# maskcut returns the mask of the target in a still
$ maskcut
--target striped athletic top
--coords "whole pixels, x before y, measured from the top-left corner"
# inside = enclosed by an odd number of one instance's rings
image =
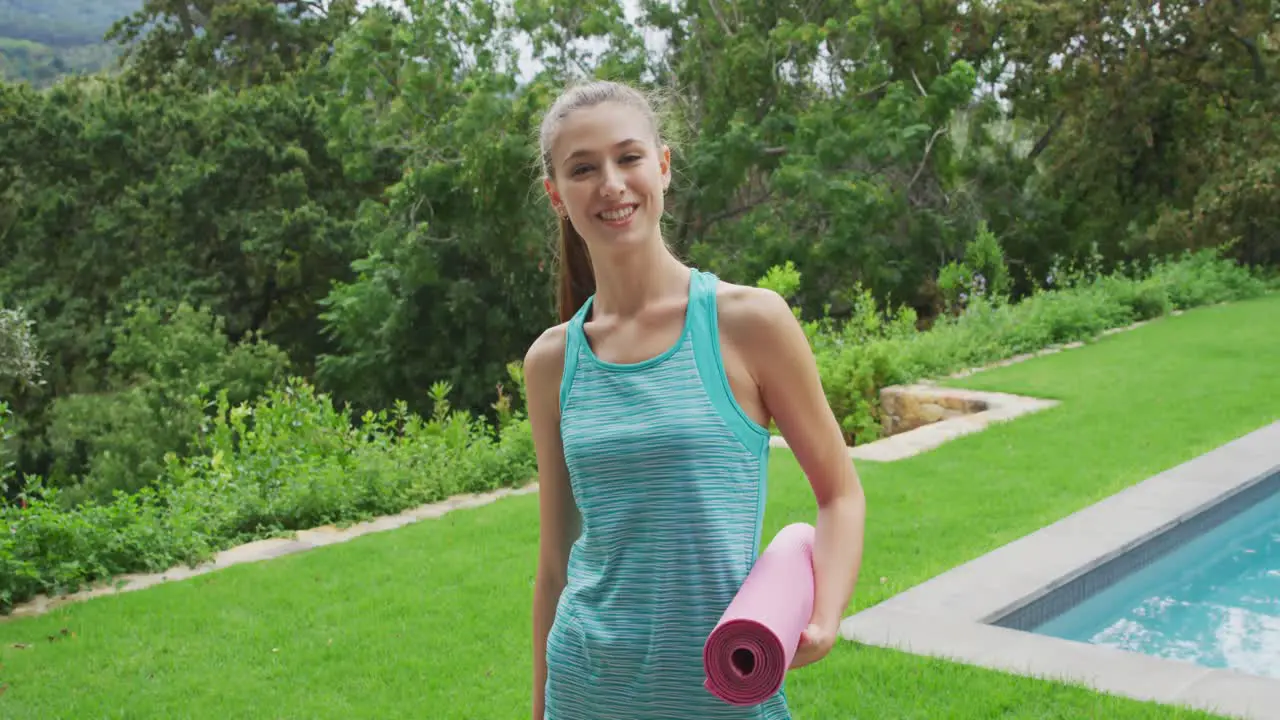
[[[716,276],[693,269],[684,330],[675,344],[659,356],[633,364],[608,363],[595,356],[582,330],[595,298],[590,298],[568,324],[564,371],[560,394],[562,442],[573,494],[582,518],[582,532],[570,551],[568,575],[547,640],[546,720],[790,720],[785,689],[756,707],[737,707],[724,702],[706,690],[701,648],[739,588],[758,554],[766,491],[768,431],[750,419],[733,398],[721,358],[717,325]]]

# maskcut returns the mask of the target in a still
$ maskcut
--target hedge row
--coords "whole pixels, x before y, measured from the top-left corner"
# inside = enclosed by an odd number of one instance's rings
[[[967,298],[965,310],[956,316],[945,316],[926,332],[917,331],[911,311],[883,312],[864,294],[855,320],[836,329],[823,322],[807,323],[827,395],[851,445],[871,442],[881,436],[880,389],[945,375],[1072,342],[1096,340],[1104,331],[1160,317],[1173,311],[1257,297],[1267,292],[1270,284],[1254,272],[1209,250],[1155,263],[1143,272],[1099,274],[1080,273],[1059,281],[1059,288],[1039,291],[1013,305],[998,297],[978,295]]]
[[[240,543],[328,523],[343,524],[392,513],[453,495],[524,484],[536,474],[532,439],[518,398],[499,397],[496,424],[448,408],[448,385],[435,387],[436,410],[430,419],[411,415],[401,406],[354,420],[306,382],[295,379],[253,402],[231,406],[223,397],[189,457],[166,457],[163,477],[140,493],[117,493],[111,502],[66,507],[58,491],[32,481],[18,504],[0,508],[0,612],[41,593],[62,594],[121,573],[160,571],[182,563],[195,564]],[[838,326],[825,320],[806,323],[828,397],[851,440],[867,443],[880,435],[879,392],[883,387],[947,373],[1071,341],[1088,340],[1109,329],[1191,307],[1258,296],[1268,288],[1260,278],[1211,252],[1157,264],[1143,273],[1082,276],[1014,304],[970,291],[961,311],[920,332],[910,311],[883,312],[863,293],[853,320]],[[518,365],[511,365],[513,387],[523,388]],[[785,269],[765,280],[786,284]],[[7,412],[0,404],[0,435]]]

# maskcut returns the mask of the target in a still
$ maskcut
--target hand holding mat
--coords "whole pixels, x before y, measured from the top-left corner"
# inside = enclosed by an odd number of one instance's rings
[[[794,523],[783,528],[756,561],[742,586],[705,642],[703,656],[707,690],[726,702],[736,705],[753,705],[761,703],[778,691],[797,651],[801,636],[811,618],[814,601],[814,575],[812,558],[816,529],[807,523]]]

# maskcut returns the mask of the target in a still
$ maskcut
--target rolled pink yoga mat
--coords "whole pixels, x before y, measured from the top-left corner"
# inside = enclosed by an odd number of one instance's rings
[[[811,618],[814,599],[814,574],[812,562],[815,527],[805,523],[794,523],[783,528],[756,561],[742,586],[707,639],[703,653],[707,690],[726,702],[735,705],[753,705],[761,703],[778,691],[798,648],[801,635]]]

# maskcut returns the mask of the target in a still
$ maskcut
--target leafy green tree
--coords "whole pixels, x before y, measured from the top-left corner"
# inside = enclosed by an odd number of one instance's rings
[[[793,260],[805,281],[796,299],[807,313],[850,313],[854,303],[848,291],[858,283],[904,302],[927,302],[920,283],[970,238],[979,216],[951,159],[956,117],[973,101],[977,71],[952,38],[950,24],[960,15],[952,3],[857,2],[792,5],[737,0],[713,3],[683,2],[672,8],[647,5],[648,21],[665,35],[668,52],[658,75],[679,100],[678,111],[690,139],[680,160],[683,176],[674,212],[676,247],[690,258],[740,282],[749,282],[785,260]]]
[[[147,87],[175,83],[198,87],[240,88],[283,81],[324,53],[357,15],[357,0],[234,0],[144,0],[141,9],[116,23],[106,37],[125,46],[130,80]]]
[[[339,43],[327,68],[330,133],[351,177],[361,180],[396,170],[383,198],[364,201],[354,233],[366,251],[353,265],[355,279],[337,283],[324,302],[323,318],[337,348],[320,359],[317,378],[338,395],[365,407],[383,407],[400,397],[419,413],[429,406],[427,391],[434,381],[451,382],[457,406],[481,410],[507,375],[507,366],[553,318],[550,295],[552,270],[547,260],[552,215],[538,200],[535,132],[548,91],[542,84],[518,91],[508,29],[486,2],[463,5],[443,1],[414,3],[414,14],[405,20],[388,11],[369,11]]]
[[[1243,243],[1241,255],[1256,261],[1276,260],[1275,235],[1263,229],[1275,226],[1275,169],[1280,158],[1274,127],[1280,106],[1275,3],[1259,1],[1134,3],[1105,0],[1038,2],[1018,0],[1001,4],[1000,44],[1013,116],[1030,119],[1041,131],[1029,153],[1038,160],[1044,177],[1036,192],[1062,203],[1060,219],[1072,234],[1066,249],[1082,251],[1096,241],[1108,262],[1218,243],[1237,237]]]
[[[233,340],[261,334],[288,352],[298,372],[307,373],[326,345],[316,307],[335,281],[347,278],[355,251],[351,231],[361,191],[346,182],[340,163],[331,156],[315,102],[296,84],[258,86],[244,91],[135,90],[114,79],[73,80],[39,93],[23,86],[0,85],[0,288],[0,294],[23,306],[37,324],[40,345],[48,356],[47,386],[16,399],[24,472],[49,472],[53,461],[47,413],[54,398],[114,389],[109,362],[117,333],[137,301],[169,307],[182,302],[211,309]]]
[[[665,229],[677,253],[736,282],[783,285],[808,328],[869,325],[880,307],[907,305],[892,325],[925,324],[977,294],[1024,297],[1065,267],[1087,263],[1091,274],[1186,249],[1228,244],[1239,260],[1260,264],[1280,263],[1275,10],[1262,1],[1142,3],[1101,0],[868,0],[777,3],[760,0],[644,0],[632,19],[623,0],[424,0],[371,4],[290,0],[140,0],[110,35],[127,58],[118,73],[55,81],[48,89],[0,83],[0,295],[34,320],[35,342],[48,357],[44,384],[9,392],[19,472],[41,472],[83,497],[145,485],[164,452],[184,452],[182,434],[198,426],[206,391],[169,371],[179,360],[251,395],[284,366],[361,410],[431,410],[431,388],[449,386],[454,407],[507,415],[511,403],[488,406],[511,361],[552,320],[553,219],[541,191],[535,134],[542,112],[567,81],[592,75],[638,83],[661,99],[677,168]],[[860,437],[875,429],[873,379],[885,358],[842,369],[836,352],[826,367],[835,384],[869,394],[845,414]],[[24,72],[53,80],[68,55],[24,46]],[[120,354],[136,333],[163,338],[147,345],[158,370]],[[530,73],[518,48],[530,48],[541,66]],[[237,371],[216,359],[256,358]],[[30,0],[0,0],[2,12]]]
[[[0,389],[17,385],[28,385],[38,381],[45,361],[37,347],[32,329],[34,322],[28,318],[22,309],[4,307],[0,304]]]

